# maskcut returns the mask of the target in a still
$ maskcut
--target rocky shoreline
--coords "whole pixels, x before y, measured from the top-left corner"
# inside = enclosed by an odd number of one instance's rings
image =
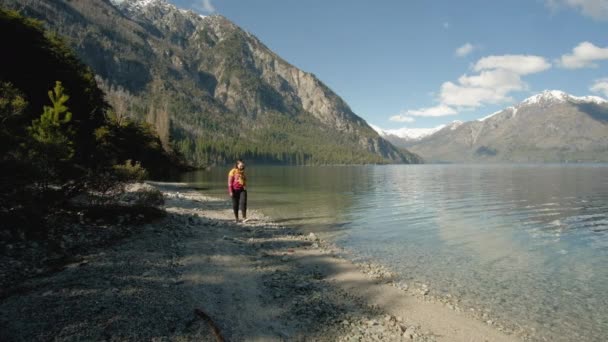
[[[59,268],[39,271],[37,276],[27,278],[7,292],[4,284],[0,307],[0,339],[8,341],[21,340],[72,340],[283,341],[375,341],[516,341],[513,330],[475,319],[474,314],[458,307],[458,301],[435,297],[429,287],[399,282],[389,270],[379,265],[352,262],[342,257],[345,252],[311,233],[307,234],[277,224],[253,210],[248,223],[234,223],[227,200],[208,197],[179,183],[151,183],[163,192],[165,216],[128,229],[129,233],[119,241],[78,255]],[[124,221],[105,225],[124,226]]]

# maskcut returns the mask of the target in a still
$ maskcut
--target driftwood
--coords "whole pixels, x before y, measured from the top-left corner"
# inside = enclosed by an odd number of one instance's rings
[[[195,308],[194,313],[208,324],[216,338],[218,342],[225,342],[225,340],[221,334],[219,327],[214,323],[210,316],[209,316],[201,310],[200,309],[196,309]]]

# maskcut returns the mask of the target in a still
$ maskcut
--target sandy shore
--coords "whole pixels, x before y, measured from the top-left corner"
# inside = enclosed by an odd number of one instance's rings
[[[406,289],[392,281],[392,274],[380,266],[354,263],[340,256],[342,251],[314,236],[278,225],[254,210],[249,213],[251,221],[245,224],[233,222],[229,201],[206,196],[182,184],[152,183],[164,193],[167,216],[146,225],[135,234],[109,247],[96,249],[56,272],[29,279],[0,300],[0,341],[89,340],[261,341],[375,341],[519,341],[526,336],[506,333],[491,320],[475,319],[477,315],[458,307],[457,302],[450,303],[432,299],[432,291],[424,287]]]

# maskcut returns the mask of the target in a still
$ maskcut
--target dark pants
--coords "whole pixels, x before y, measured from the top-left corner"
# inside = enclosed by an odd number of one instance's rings
[[[235,218],[238,218],[239,203],[242,213],[242,217],[246,219],[247,201],[247,191],[245,190],[235,190],[234,189],[232,198],[234,215],[235,215]]]

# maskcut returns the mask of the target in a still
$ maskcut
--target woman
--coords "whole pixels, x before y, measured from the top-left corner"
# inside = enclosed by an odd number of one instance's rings
[[[235,217],[236,222],[239,222],[238,212],[240,203],[240,205],[244,222],[248,221],[246,216],[247,202],[246,180],[245,169],[245,164],[240,158],[235,164],[234,168],[229,172],[228,177],[228,188],[229,194],[232,199],[233,205],[233,209]]]

